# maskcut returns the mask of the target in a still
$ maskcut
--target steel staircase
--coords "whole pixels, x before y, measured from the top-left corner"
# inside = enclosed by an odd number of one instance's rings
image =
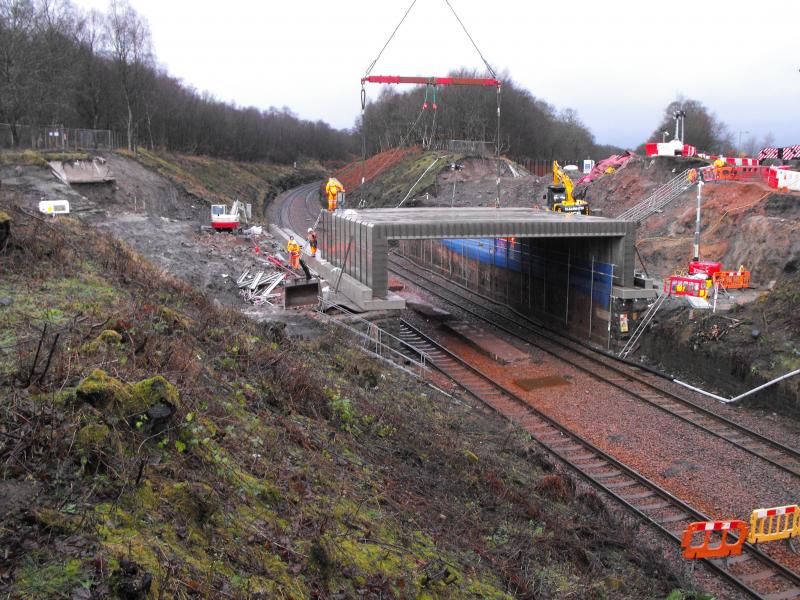
[[[647,198],[615,218],[619,219],[640,222],[655,213],[661,210],[695,184],[689,181],[688,174],[691,169],[687,169],[665,184],[658,188]]]
[[[635,330],[622,349],[618,354],[619,358],[625,358],[635,347],[644,332],[652,321],[655,315],[659,309],[664,303],[670,294],[661,293],[645,314]]]

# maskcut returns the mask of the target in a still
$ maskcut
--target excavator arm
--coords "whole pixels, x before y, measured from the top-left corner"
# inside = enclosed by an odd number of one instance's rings
[[[557,161],[553,161],[553,184],[556,185],[561,184],[565,189],[566,198],[563,204],[570,205],[576,204],[573,196],[573,184],[571,180],[563,171],[559,166]]]

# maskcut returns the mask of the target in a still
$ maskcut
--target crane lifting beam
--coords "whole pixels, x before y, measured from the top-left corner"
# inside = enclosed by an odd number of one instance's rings
[[[361,84],[368,83],[399,84],[447,85],[474,86],[483,86],[487,87],[494,86],[500,89],[501,85],[501,81],[493,78],[475,78],[453,77],[416,77],[394,76],[367,76],[361,79]]]

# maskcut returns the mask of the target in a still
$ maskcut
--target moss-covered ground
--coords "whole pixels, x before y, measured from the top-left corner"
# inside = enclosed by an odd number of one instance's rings
[[[11,240],[0,252],[0,398],[0,496],[5,510],[0,528],[0,595],[16,598],[664,598],[686,584],[625,520],[545,458],[530,438],[471,401],[444,395],[351,349],[341,330],[326,330],[313,342],[289,339],[234,312],[221,309],[186,284],[168,276],[117,241],[73,220],[43,221],[20,212],[7,194],[0,205],[14,220]]]

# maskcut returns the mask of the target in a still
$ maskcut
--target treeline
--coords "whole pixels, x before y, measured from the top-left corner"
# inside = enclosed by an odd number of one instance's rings
[[[84,12],[65,0],[0,0],[0,122],[10,124],[15,144],[19,141],[19,125],[32,124],[122,131],[129,149],[138,145],[243,160],[266,160],[288,162],[306,157],[323,160],[342,159],[353,149],[351,132],[337,130],[322,121],[312,122],[299,119],[286,108],[264,110],[238,107],[201,93],[158,68],[147,23],[125,0],[111,0],[106,14],[96,11]]]
[[[433,88],[420,86],[403,92],[394,86],[385,86],[377,100],[367,105],[363,120],[357,123],[358,134],[362,128],[366,136],[368,154],[401,144],[426,144],[431,141],[455,139],[495,142],[497,101],[495,88],[443,86],[436,89],[437,110],[433,111]],[[548,159],[556,158],[574,160],[591,156],[596,158],[620,151],[617,147],[597,144],[591,132],[572,109],[558,110],[546,102],[533,96],[530,92],[518,86],[505,74],[502,79],[500,135],[501,153],[513,158]],[[473,71],[461,70],[450,75],[461,77],[485,77]],[[428,109],[422,110],[423,104],[427,101]]]

